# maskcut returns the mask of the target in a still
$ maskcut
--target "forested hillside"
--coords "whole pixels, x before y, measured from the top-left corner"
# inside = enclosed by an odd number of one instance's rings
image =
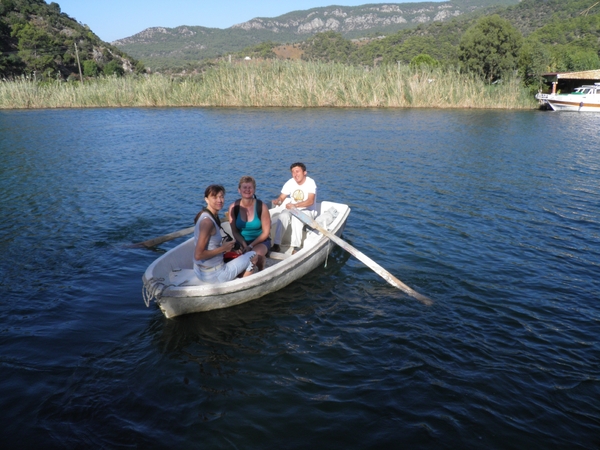
[[[335,32],[320,33],[306,40],[302,47],[302,59],[316,61],[332,61],[370,66],[378,64],[422,64],[459,68],[481,73],[492,81],[500,77],[499,66],[505,73],[518,69],[524,83],[536,88],[540,86],[540,75],[547,72],[588,70],[600,68],[600,4],[597,0],[523,0],[520,4],[497,10],[497,14],[490,16],[475,15],[471,17],[457,18],[447,23],[439,22],[402,31],[380,38],[357,42],[349,40]],[[253,49],[247,49],[245,53],[253,54]],[[490,63],[491,58],[496,58],[498,62]],[[491,69],[488,64],[497,64]]]
[[[112,43],[152,68],[162,70],[168,69],[175,70],[185,67],[192,68],[201,61],[238,52],[246,47],[271,42],[283,44],[300,43],[318,33],[334,31],[348,39],[389,35],[405,29],[413,29],[419,25],[450,21],[454,18],[467,16],[483,11],[491,14],[498,8],[516,4],[520,0],[451,0],[443,2],[372,3],[353,7],[336,5],[292,12],[273,18],[258,17],[223,30],[198,26],[182,26],[174,28],[156,27],[147,29],[135,35]]]
[[[23,75],[30,75],[36,78],[56,78],[63,79],[79,77],[79,65],[84,75],[93,76],[100,74],[120,74],[144,69],[142,65],[116,47],[102,41],[88,28],[82,25],[61,11],[60,6],[56,3],[47,4],[42,0],[0,0],[0,77],[11,78]]]
[[[547,70],[582,70],[582,61],[589,59],[594,60],[593,55],[597,57],[600,50],[600,3],[596,0],[523,0],[520,4],[497,10],[498,16],[509,22],[524,38],[523,45],[536,48],[549,56],[547,63]],[[359,45],[349,45],[341,35],[329,33],[318,35],[308,40],[304,46],[306,59],[334,60],[357,64],[372,65],[376,63],[396,63],[407,64],[419,54],[427,54],[442,65],[459,65],[460,44],[466,31],[473,26],[482,16],[478,15],[469,18],[455,19],[447,23],[438,22],[428,25],[422,25],[410,30],[403,30],[380,39],[373,39]]]

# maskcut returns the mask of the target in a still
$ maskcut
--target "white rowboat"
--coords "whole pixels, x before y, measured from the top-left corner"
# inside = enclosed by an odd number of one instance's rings
[[[327,237],[316,231],[306,230],[302,248],[296,254],[292,254],[292,249],[286,245],[285,238],[281,246],[282,253],[269,253],[265,269],[248,277],[240,278],[221,284],[206,284],[198,279],[193,270],[194,239],[190,238],[161,256],[149,266],[143,276],[144,299],[148,307],[153,299],[167,318],[190,313],[206,311],[233,306],[261,297],[281,289],[312,271],[324,263],[334,244]],[[335,210],[337,216],[324,228],[337,236],[341,236],[351,209],[345,204],[324,201],[317,205],[318,214],[317,219],[323,227],[327,222],[318,218],[327,216]],[[282,207],[269,210],[274,221]],[[223,228],[227,227],[229,223],[223,223]]]

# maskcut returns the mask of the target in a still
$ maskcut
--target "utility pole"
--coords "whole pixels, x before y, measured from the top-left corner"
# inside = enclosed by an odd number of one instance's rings
[[[78,51],[76,43],[74,43],[75,47],[76,55],[77,62],[80,76],[81,83],[83,84],[83,79],[81,67],[79,58],[78,53]]]

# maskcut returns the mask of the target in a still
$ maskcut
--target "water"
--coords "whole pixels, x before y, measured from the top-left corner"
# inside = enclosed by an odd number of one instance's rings
[[[0,368],[0,429],[4,448],[128,448],[388,448],[399,445],[409,448],[600,448],[600,345],[598,341],[600,282],[600,115],[540,112],[400,110],[270,109],[94,109],[86,110],[0,111]],[[123,246],[189,226],[203,199],[204,186],[216,182],[226,185],[228,204],[236,198],[237,180],[246,173],[257,177],[259,197],[270,201],[289,177],[289,164],[302,160],[319,186],[319,198],[347,202],[353,208],[343,237],[410,286],[436,301],[429,308],[390,286],[350,255],[336,248],[327,265],[281,291],[237,307],[166,320],[155,306],[145,308],[141,292],[144,269],[175,241],[153,251]]]

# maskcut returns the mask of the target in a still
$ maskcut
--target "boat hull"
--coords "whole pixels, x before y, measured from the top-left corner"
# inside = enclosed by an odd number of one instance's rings
[[[548,94],[540,93],[535,96],[543,104],[548,105],[555,111],[590,112],[600,112],[600,82],[593,85],[584,85],[574,90],[574,92],[565,94]]]
[[[600,112],[600,102],[596,103],[581,101],[571,100],[555,99],[547,98],[547,102],[553,110],[558,111],[586,112]]]
[[[309,273],[324,263],[334,244],[326,237],[312,231],[307,234],[304,246],[299,252],[279,261],[254,275],[220,284],[204,284],[196,278],[191,265],[194,243],[192,238],[164,254],[148,267],[143,277],[145,298],[153,299],[167,318],[175,317],[180,315],[230,307],[256,299],[277,291]],[[330,231],[339,236],[342,234],[350,209],[346,205],[329,202],[323,202],[320,206],[323,212],[333,205],[340,214],[331,225]]]

